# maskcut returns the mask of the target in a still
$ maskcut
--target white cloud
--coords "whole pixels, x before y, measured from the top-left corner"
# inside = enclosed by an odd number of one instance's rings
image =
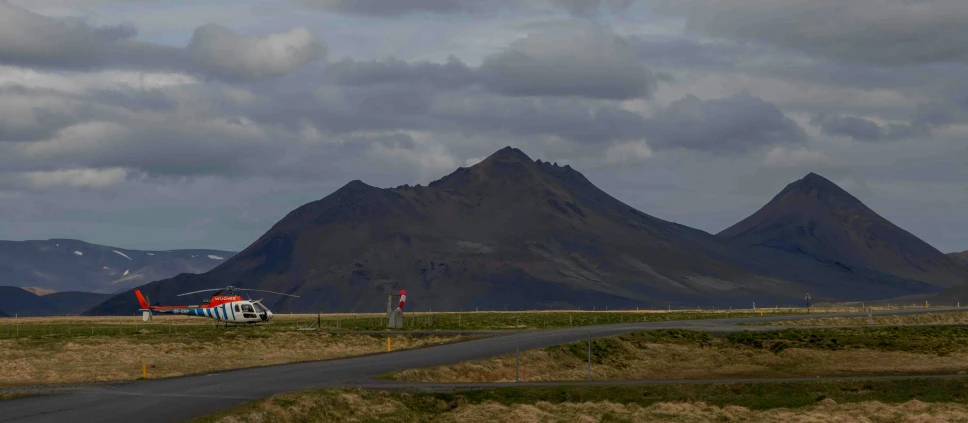
[[[105,188],[124,182],[128,176],[128,170],[121,168],[95,169],[86,168],[84,169],[73,169],[49,171],[38,171],[26,172],[19,175],[20,180],[32,189],[77,188],[90,188],[94,189]]]
[[[605,158],[608,163],[613,164],[637,164],[647,160],[653,156],[653,151],[643,139],[642,141],[635,141],[613,145],[608,148],[605,152]]]
[[[827,161],[828,157],[820,151],[812,151],[804,147],[793,149],[778,146],[769,151],[762,162],[764,166],[773,168],[794,167],[813,166],[821,164]]]
[[[240,35],[228,28],[214,24],[208,24],[196,29],[189,46],[189,51],[194,62],[219,76],[229,78],[258,78],[285,74],[308,63],[326,58],[327,48],[309,30],[299,27],[284,33],[271,34],[265,37],[247,36]]]

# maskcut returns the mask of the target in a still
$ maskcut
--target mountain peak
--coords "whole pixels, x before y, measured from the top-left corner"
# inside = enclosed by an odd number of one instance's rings
[[[490,160],[501,160],[503,161],[514,160],[530,162],[534,162],[531,158],[522,151],[513,147],[507,146],[490,155],[485,161]]]
[[[961,275],[949,268],[941,252],[879,215],[833,182],[815,173],[811,173],[788,185],[769,202],[752,215],[723,231],[719,235],[747,245],[764,246],[805,255],[841,266],[851,271],[860,272],[872,270],[881,273],[944,286],[954,283]]]
[[[792,195],[801,200],[798,201],[809,200],[815,200],[827,205],[832,205],[836,202],[843,206],[857,207],[867,212],[872,212],[858,199],[832,181],[818,174],[811,172],[801,179],[789,184],[778,194],[773,199],[774,202],[791,196]]]

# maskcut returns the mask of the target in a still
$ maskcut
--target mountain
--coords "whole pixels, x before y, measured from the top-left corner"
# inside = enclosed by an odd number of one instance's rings
[[[12,316],[17,315],[21,317],[32,317],[62,315],[56,306],[50,304],[41,297],[17,287],[7,286],[0,286],[0,309]]]
[[[210,270],[236,253],[226,251],[197,249],[193,250],[144,251],[97,245],[70,239],[51,239],[24,241],[0,241],[0,283],[36,289],[38,293],[53,291],[78,291],[104,293],[115,293],[156,280],[164,279],[183,273],[201,273]]]
[[[41,296],[41,299],[53,307],[61,314],[79,315],[112,297],[112,294],[93,293],[73,291],[64,291]]]
[[[101,294],[82,292],[59,292],[41,296],[19,287],[5,286],[0,286],[0,309],[11,315],[16,314],[22,317],[51,316],[69,314],[78,315],[111,297],[111,294]]]
[[[968,268],[968,250],[960,253],[948,253],[948,257],[952,259],[956,262],[967,268]]]
[[[813,172],[805,177],[788,185],[768,203],[752,215],[717,235],[736,242],[789,252],[841,267],[847,272],[876,272],[911,280],[920,281],[940,287],[950,287],[963,282],[968,278],[968,272],[938,250],[880,216],[854,197],[832,182]]]
[[[841,266],[778,250],[753,247],[647,215],[604,193],[572,167],[532,160],[521,151],[508,146],[471,168],[462,168],[431,184],[382,189],[354,180],[328,196],[295,209],[251,245],[215,269],[199,275],[184,274],[140,287],[153,304],[199,303],[205,296],[176,297],[180,293],[201,289],[233,286],[284,292],[301,296],[296,298],[265,295],[265,304],[275,311],[378,311],[385,308],[387,292],[407,288],[409,309],[435,310],[571,307],[593,308],[734,305],[799,303],[807,291],[817,300],[853,300],[939,292],[941,288],[919,281],[876,272],[845,272]],[[130,290],[99,305],[85,314],[127,314],[139,308]]]
[[[41,296],[19,287],[5,286],[0,286],[0,309],[11,315],[17,314],[21,317],[30,317],[47,316],[78,315],[111,297],[111,294],[100,294],[81,292],[62,292]]]
[[[1,310],[0,311],[0,317],[11,317],[8,314]]]

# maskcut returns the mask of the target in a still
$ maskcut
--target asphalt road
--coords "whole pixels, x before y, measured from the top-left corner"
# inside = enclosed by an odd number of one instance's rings
[[[470,389],[494,385],[488,384],[437,384],[376,382],[373,377],[387,372],[461,362],[513,353],[518,342],[522,351],[587,339],[590,331],[593,338],[609,336],[636,331],[673,328],[717,332],[733,332],[747,330],[777,330],[777,327],[739,326],[738,323],[804,319],[820,317],[864,317],[867,313],[837,313],[833,314],[629,323],[554,329],[524,331],[458,343],[343,359],[261,367],[194,376],[73,388],[65,392],[0,401],[0,422],[164,422],[181,421],[219,411],[255,399],[295,390],[347,387],[424,390]],[[873,312],[874,315],[894,315],[931,312],[966,311],[958,308],[944,309],[914,309]],[[599,384],[620,384],[695,383],[704,381],[635,381],[625,382],[605,381],[593,382]],[[575,383],[523,383],[519,386],[562,385]],[[715,382],[734,382],[755,381],[748,379],[715,380]]]

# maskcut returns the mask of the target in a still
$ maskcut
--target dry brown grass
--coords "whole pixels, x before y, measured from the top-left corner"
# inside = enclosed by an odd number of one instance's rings
[[[756,325],[775,326],[847,326],[866,325],[885,326],[908,325],[941,325],[968,324],[968,312],[949,312],[945,313],[931,313],[911,315],[875,316],[870,318],[864,317],[836,318],[821,318],[791,321],[783,321],[760,323]]]
[[[647,344],[642,348],[629,348],[629,355],[592,364],[592,378],[598,380],[665,380],[688,379],[837,376],[892,374],[948,374],[968,372],[968,351],[960,351],[942,356],[933,354],[859,349],[835,350],[788,348],[776,354],[768,350],[742,347],[715,347],[675,344]],[[442,366],[407,370],[389,375],[391,379],[407,381],[445,382],[513,382],[515,378],[515,356],[511,355]],[[584,380],[587,376],[587,361],[561,350],[545,349],[525,351],[520,354],[519,377],[522,381]]]
[[[326,359],[386,351],[386,337],[361,335],[337,335],[321,332],[270,331],[265,333],[251,332],[257,328],[230,329],[218,336],[205,339],[181,338],[177,335],[145,338],[112,336],[91,336],[49,340],[25,339],[0,340],[0,387],[22,385],[131,380],[142,377],[142,361],[147,362],[149,378],[160,378],[266,365]],[[393,335],[392,345],[395,350],[461,340],[460,336],[439,336],[417,337]]]
[[[400,395],[354,391],[335,391],[322,393],[296,394],[266,399],[205,421],[215,421],[223,423],[287,422],[460,422],[464,423],[595,422],[613,421],[650,422],[654,421],[675,422],[785,422],[808,423],[835,422],[968,422],[968,405],[952,403],[927,403],[916,400],[891,405],[876,401],[839,404],[831,399],[825,399],[812,406],[800,408],[777,408],[765,410],[753,410],[741,406],[729,405],[721,407],[700,402],[661,402],[649,405],[625,404],[607,401],[572,402],[554,403],[539,401],[532,404],[504,404],[493,401],[470,403],[464,401],[448,402],[430,397],[404,394]]]
[[[440,422],[479,422],[483,423],[500,422],[601,422],[607,418],[612,421],[648,422],[653,421],[684,422],[791,422],[804,423],[837,422],[968,422],[968,406],[960,404],[928,404],[916,400],[896,405],[890,405],[878,402],[855,403],[842,405],[828,399],[816,406],[797,409],[752,410],[738,406],[717,407],[700,402],[692,403],[660,403],[645,407],[633,404],[619,404],[608,402],[571,403],[553,404],[546,402],[539,402],[533,405],[527,404],[507,405],[488,403],[461,407],[434,420]]]

